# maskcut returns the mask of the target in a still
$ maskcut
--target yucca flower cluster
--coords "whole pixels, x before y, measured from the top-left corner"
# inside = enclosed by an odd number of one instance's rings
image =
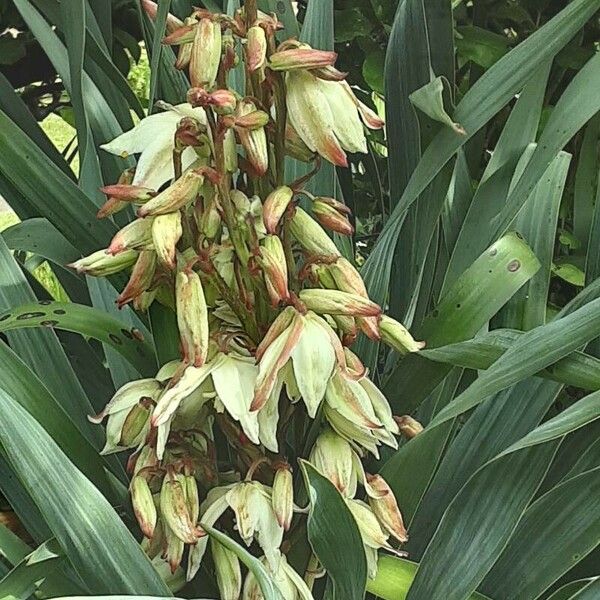
[[[263,598],[253,574],[244,575],[236,555],[206,535],[203,526],[216,526],[253,547],[287,600],[312,598],[310,586],[285,558],[290,537],[306,517],[294,500],[302,481],[292,473],[298,457],[307,459],[340,490],[363,536],[371,576],[375,575],[378,549],[396,552],[408,537],[393,493],[381,476],[365,472],[362,461],[368,452],[378,458],[381,444],[396,448],[400,423],[351,346],[361,332],[403,354],[422,348],[400,323],[382,314],[382,308],[370,300],[358,270],[340,252],[326,230],[346,235],[354,232],[346,205],[331,198],[313,196],[304,189],[307,177],[289,183],[284,180],[286,156],[313,164],[315,173],[322,159],[346,166],[346,152],[366,152],[365,126],[380,129],[384,122],[358,99],[335,66],[336,53],[317,50],[295,40],[276,43],[282,25],[249,2],[232,17],[197,9],[184,23],[170,16],[165,43],[178,47],[177,68],[188,70],[191,83],[186,102],[151,115],[103,148],[118,155],[140,154],[136,169],[124,173],[120,181],[103,189],[109,198],[98,214],[103,219],[133,204],[138,218],[120,230],[107,247],[74,263],[74,269],[98,277],[129,270],[129,280],[118,299],[120,307],[130,303],[141,312],[157,301],[175,311],[181,343],[181,359],[163,365],[154,378],[130,382],[118,391],[95,421],[107,420],[106,453],[130,450],[131,498],[149,557],[166,560],[174,573],[182,564],[191,580],[209,549],[223,600]],[[230,72],[242,64],[245,75],[245,90],[230,89]],[[297,432],[317,431],[313,448],[298,449]],[[149,15],[155,14],[155,4],[144,2]]]

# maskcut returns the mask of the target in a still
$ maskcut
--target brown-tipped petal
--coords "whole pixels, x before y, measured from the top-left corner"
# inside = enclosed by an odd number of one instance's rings
[[[141,186],[124,184],[115,184],[101,187],[100,191],[110,197],[129,202],[144,202],[150,199],[156,195],[156,193],[153,189]]]
[[[179,70],[184,70],[189,66],[191,59],[192,47],[194,46],[190,43],[186,44],[182,44],[179,48],[176,61],[174,67]]]
[[[135,264],[128,282],[126,286],[118,297],[117,302],[118,307],[121,308],[126,304],[130,302],[147,290],[150,286],[153,280],[156,266],[156,253],[152,250],[141,251]]]
[[[381,341],[381,336],[379,328],[379,317],[357,317],[357,323],[361,331],[370,339],[374,341]]]
[[[293,516],[293,479],[291,469],[287,466],[283,466],[277,470],[275,476],[273,484],[272,501],[273,508],[279,524],[285,531],[289,530]]]
[[[176,475],[169,473],[164,478],[160,494],[160,508],[162,517],[175,536],[185,543],[195,543],[199,537],[197,528],[191,520],[188,508],[186,501],[185,492],[182,482],[183,475]]]
[[[300,300],[306,304],[307,308],[321,314],[337,314],[353,316],[379,316],[381,313],[381,308],[375,303],[361,296],[337,290],[313,289],[305,289],[300,292],[299,296]]]
[[[301,208],[297,207],[293,217],[290,221],[290,227],[292,234],[304,249],[311,254],[319,256],[325,255],[340,256],[340,253],[333,241],[319,224]]]
[[[196,367],[202,366],[207,358],[209,342],[209,333],[208,310],[202,284],[197,273],[181,271],[176,276],[176,295],[177,319],[185,360]]]
[[[269,60],[269,68],[275,71],[301,69],[312,69],[332,66],[335,62],[337,58],[337,53],[330,51],[326,51],[309,48],[293,48],[274,53]]]
[[[206,18],[202,18],[196,28],[195,35],[191,52],[190,69],[189,68],[191,82],[194,87],[206,87],[211,88],[215,82],[221,58],[222,44],[221,24]]]
[[[254,398],[250,408],[251,411],[257,411],[264,407],[276,383],[279,371],[283,368],[290,358],[292,353],[298,342],[304,328],[305,320],[300,314],[296,313],[291,325],[281,334],[275,340],[263,354],[259,367],[259,374],[257,379]]]
[[[157,520],[157,512],[151,490],[145,477],[140,475],[135,475],[132,480],[130,487],[131,500],[135,515],[141,530],[144,535],[149,538],[153,538]]]
[[[318,198],[313,204],[313,212],[319,223],[329,230],[345,235],[349,236],[354,233],[354,228],[348,219],[348,217],[326,203],[320,202]]]
[[[183,233],[181,213],[177,211],[175,212],[156,216],[152,225],[152,235],[154,248],[160,262],[172,271],[175,267],[176,245],[180,239]]]
[[[310,70],[312,74],[320,79],[327,81],[332,81],[337,82],[345,80],[348,74],[347,72],[343,72],[339,70],[332,66],[327,66],[320,68]]]
[[[368,475],[367,480],[372,489],[380,495],[377,498],[369,497],[369,504],[383,529],[398,540],[399,542],[404,543],[408,541],[408,535],[395,497],[393,492],[385,480],[379,475]]]
[[[261,341],[256,350],[255,357],[257,362],[260,362],[264,353],[267,349],[291,324],[296,312],[292,307],[286,307],[275,319]]]
[[[166,45],[179,45],[190,44],[194,41],[196,29],[196,24],[182,25],[170,33],[170,34],[163,38],[162,43]]]
[[[275,235],[267,235],[262,243],[260,257],[259,261],[262,268],[268,293],[273,307],[278,306],[281,302],[289,299],[288,280],[288,273],[285,252],[281,241],[279,237]]]

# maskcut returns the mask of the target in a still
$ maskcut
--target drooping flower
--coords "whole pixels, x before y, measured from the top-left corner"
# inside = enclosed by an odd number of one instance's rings
[[[282,555],[277,568],[272,570],[266,558],[262,556],[261,561],[269,571],[273,580],[281,595],[286,600],[313,600],[312,594],[306,583],[287,561],[285,555]],[[259,584],[252,572],[248,572],[243,589],[242,600],[264,600],[264,596],[262,592]]]
[[[377,129],[383,127],[383,121],[356,98],[349,85],[343,81],[327,81],[316,76],[310,70],[294,69],[289,71],[286,76],[287,102],[288,112],[291,124],[311,151],[315,151],[334,164],[340,166],[348,166],[346,151],[367,153],[367,145],[362,122],[368,127]]]
[[[141,120],[134,128],[120,135],[112,141],[102,145],[101,148],[111,153],[125,158],[134,154],[140,154],[132,184],[157,190],[166,182],[172,179],[175,175],[173,163],[173,152],[175,145],[175,135],[179,123],[183,117],[190,117],[196,120],[202,125],[206,125],[206,116],[203,108],[193,108],[188,102],[171,107],[167,111],[150,115]],[[185,171],[198,159],[193,147],[186,147],[182,154],[182,167]]]

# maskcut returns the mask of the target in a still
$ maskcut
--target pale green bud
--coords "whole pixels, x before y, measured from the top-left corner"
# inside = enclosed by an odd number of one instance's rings
[[[135,516],[144,535],[149,538],[153,537],[157,519],[157,512],[155,502],[147,480],[143,475],[136,475],[131,479],[130,490],[131,498]]]
[[[287,464],[276,470],[273,484],[272,499],[273,508],[279,524],[285,531],[289,530],[293,516],[293,498],[294,494],[293,487],[293,479],[291,470]]]
[[[206,18],[202,18],[196,27],[191,54],[189,69],[191,82],[193,87],[203,87],[212,88],[215,83],[221,59],[222,45],[221,24]]]
[[[151,231],[152,223],[152,219],[136,219],[121,229],[113,238],[107,250],[107,253],[116,255],[129,249],[138,250],[148,248],[152,243],[152,235]]]
[[[293,190],[287,186],[280,186],[270,193],[266,199],[263,206],[263,219],[265,227],[268,233],[275,233],[281,219],[286,210],[293,198]]]
[[[386,315],[382,315],[379,325],[382,341],[401,354],[404,355],[411,352],[417,352],[425,347],[425,342],[417,342],[403,325],[394,319]]]
[[[294,215],[290,222],[290,227],[292,234],[300,244],[309,254],[316,255],[323,255],[340,256],[339,251],[332,240],[321,226],[301,208],[297,207]]]
[[[160,507],[161,515],[166,524],[178,539],[185,543],[195,543],[199,536],[199,532],[194,522],[192,522],[186,495],[186,489],[184,486],[184,475],[168,472],[163,481],[160,494]]]
[[[115,255],[109,254],[107,249],[97,251],[68,265],[79,273],[92,276],[103,277],[117,273],[131,266],[137,259],[139,253],[134,250],[126,250]]]
[[[357,477],[354,466],[354,457],[355,453],[348,441],[327,427],[318,437],[311,452],[309,460],[314,467],[332,482],[342,495],[350,498],[355,495],[357,487]]]
[[[176,212],[155,216],[152,226],[152,235],[154,248],[158,257],[159,261],[170,269],[174,269],[175,265],[176,245],[183,234],[181,212],[176,210]]]
[[[321,314],[356,316],[377,316],[381,314],[381,308],[373,302],[361,296],[337,290],[315,289],[304,289],[299,294],[300,300],[306,305],[308,309]]]
[[[281,241],[279,237],[275,235],[268,235],[263,239],[261,247],[260,262],[263,272],[268,293],[273,307],[277,307],[280,303],[289,299],[288,280],[288,273],[285,252]]]
[[[209,343],[209,333],[208,310],[201,281],[197,273],[191,271],[180,271],[176,278],[176,296],[177,318],[183,349],[185,361],[197,367],[202,366],[207,358]]]
[[[137,213],[139,217],[143,218],[148,216],[161,215],[174,212],[178,210],[195,199],[204,180],[204,176],[196,170],[188,170],[183,175],[167,188],[138,209]]]

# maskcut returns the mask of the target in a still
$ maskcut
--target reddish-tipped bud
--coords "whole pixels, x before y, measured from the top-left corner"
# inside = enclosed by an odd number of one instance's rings
[[[398,417],[393,417],[396,423],[401,434],[408,439],[412,439],[413,438],[424,430],[423,426],[417,421],[409,415]]]
[[[178,210],[195,199],[204,180],[204,176],[196,170],[189,170],[180,178],[174,183],[138,209],[138,216],[143,217],[170,213]]]
[[[155,190],[141,186],[122,184],[115,184],[101,187],[100,190],[109,197],[113,197],[119,200],[130,202],[144,202],[156,195]]]
[[[162,215],[155,216],[152,226],[152,235],[154,248],[160,262],[170,269],[174,269],[175,265],[176,245],[180,239],[183,233],[181,213],[178,211]]]
[[[170,34],[163,38],[162,43],[166,45],[184,45],[191,44],[194,40],[197,26],[196,23],[192,24],[183,24],[182,22],[181,26],[173,30]]]
[[[195,119],[190,117],[184,117],[178,124],[175,134],[175,139],[178,146],[190,146],[195,147],[201,145],[201,138],[207,129]]]
[[[272,498],[272,505],[279,524],[285,531],[289,530],[293,516],[293,479],[291,470],[287,464],[277,470],[274,478]]]
[[[277,307],[281,302],[289,299],[288,280],[288,273],[285,252],[281,241],[279,237],[275,235],[267,235],[263,241],[261,247],[260,262],[264,275],[265,282],[272,306]]]
[[[425,347],[425,342],[415,340],[405,327],[401,323],[386,315],[382,315],[379,326],[382,341],[391,347],[402,355],[412,352],[417,352]]]
[[[152,242],[152,236],[151,231],[152,223],[152,219],[136,219],[121,229],[113,238],[106,252],[109,254],[115,255],[129,249],[139,250],[144,249],[150,246]]]
[[[293,48],[274,53],[269,60],[269,67],[273,70],[280,71],[284,70],[307,69],[312,69],[325,67],[333,65],[337,58],[337,53],[330,51],[326,51],[309,48]]]
[[[128,282],[126,286],[117,298],[117,304],[119,308],[130,302],[147,290],[150,286],[154,277],[156,262],[156,253],[152,250],[144,250],[140,252]]]
[[[157,12],[158,8],[157,3],[151,0],[142,0],[142,6],[144,10],[150,19],[154,21],[156,20]],[[166,23],[166,29],[168,32],[172,32],[183,25],[183,22],[175,16],[168,12]]]
[[[270,233],[275,233],[276,230],[282,217],[293,198],[293,190],[287,186],[280,186],[268,195],[263,205],[263,219],[266,230]]]
[[[153,537],[157,521],[157,512],[154,500],[150,488],[146,479],[143,475],[135,475],[132,479],[130,486],[130,491],[132,504],[136,518],[144,536],[151,538]]]
[[[167,525],[179,540],[185,543],[195,543],[200,536],[196,523],[192,522],[185,491],[183,483],[184,476],[181,474],[175,474],[169,471],[163,481],[160,496],[160,505],[161,515]]]
[[[214,85],[218,71],[221,57],[222,43],[221,26],[219,23],[206,18],[202,18],[196,28],[191,54],[190,67],[190,76],[191,82],[193,87],[206,87],[210,88]]]
[[[321,314],[357,316],[377,316],[381,314],[381,308],[375,303],[361,296],[337,290],[313,289],[305,289],[300,292],[299,297],[308,309]]]
[[[134,264],[138,256],[138,252],[132,250],[128,250],[120,253],[115,256],[109,254],[107,250],[99,250],[90,255],[80,259],[68,265],[71,268],[75,269],[77,273],[100,277],[108,276],[114,274],[123,270]]]
[[[257,175],[264,175],[268,167],[268,149],[266,133],[263,127],[253,128],[249,128],[245,126],[237,126],[236,130],[239,140],[245,151],[247,159],[255,171]],[[236,114],[236,125],[238,121],[243,123],[246,117],[252,122],[257,120],[264,119],[252,101],[246,99],[238,103]],[[251,113],[259,113],[255,116]]]
[[[290,222],[290,228],[293,235],[304,249],[311,254],[316,255],[324,255],[341,256],[335,244],[320,225],[301,208],[296,208],[295,214]]]
[[[267,41],[265,30],[261,27],[256,25],[249,28],[247,34],[247,43],[246,47],[247,55],[247,65],[250,72],[254,72],[263,67],[266,61]]]
[[[192,271],[182,271],[177,274],[176,283],[176,297],[177,319],[185,361],[197,367],[203,366],[208,353],[209,334],[208,311],[202,285],[198,274]]]
[[[346,214],[337,209],[328,202],[327,199],[317,198],[313,203],[313,213],[320,224],[328,229],[344,235],[353,235],[354,229]]]
[[[256,110],[242,116],[236,117],[234,123],[236,127],[251,130],[251,131],[263,128],[269,123],[269,116],[265,111]]]

